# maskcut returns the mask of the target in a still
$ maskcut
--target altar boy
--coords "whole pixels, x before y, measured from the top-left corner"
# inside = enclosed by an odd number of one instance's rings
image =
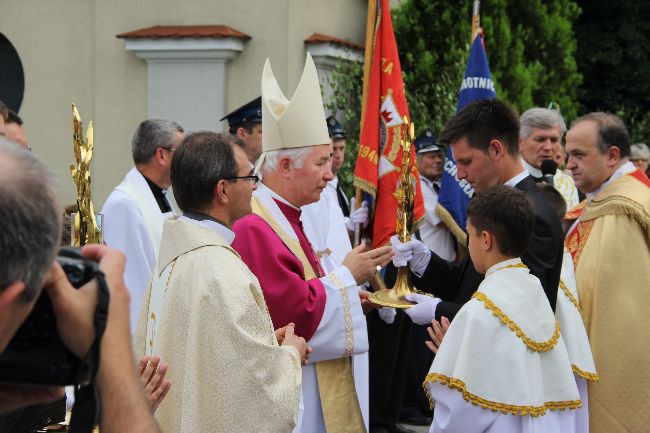
[[[538,279],[532,275],[519,257],[527,246],[534,224],[534,215],[530,201],[522,191],[506,186],[496,186],[476,195],[468,208],[469,251],[476,270],[486,275],[472,299],[457,313],[440,344],[432,348],[437,354],[424,383],[425,390],[436,407],[430,432],[491,432],[508,433],[539,432],[576,433],[575,411],[581,404],[568,355],[555,317]]]

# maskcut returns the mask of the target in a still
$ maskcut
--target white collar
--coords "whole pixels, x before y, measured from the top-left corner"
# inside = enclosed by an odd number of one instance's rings
[[[258,185],[257,189],[260,190],[260,189],[264,191],[276,200],[281,202],[289,206],[294,209],[299,210],[301,210],[300,209],[289,202],[267,186],[262,182],[261,181]]]
[[[537,178],[541,178],[543,175],[540,169],[534,167],[528,163],[521,156],[521,161],[523,166],[525,170],[533,176]]]
[[[177,221],[184,221],[200,226],[207,228],[215,232],[221,236],[230,246],[234,240],[235,236],[234,232],[218,222],[207,219],[201,221],[186,217],[185,215],[180,216]]]
[[[631,161],[627,161],[616,170],[612,174],[599,188],[594,191],[590,193],[585,194],[588,200],[591,201],[595,195],[596,195],[610,184],[621,177],[630,173],[636,170],[636,168]]]
[[[516,265],[522,262],[520,258],[512,258],[514,259],[510,259],[500,262],[499,262],[493,265],[486,271],[485,276],[486,277],[491,274],[501,269],[514,265]]]
[[[504,185],[512,187],[514,187],[520,182],[528,176],[529,176],[529,172],[525,170],[520,173],[508,181],[504,183]]]

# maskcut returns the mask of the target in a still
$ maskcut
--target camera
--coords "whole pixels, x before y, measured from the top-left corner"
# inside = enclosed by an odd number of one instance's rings
[[[96,370],[97,365],[90,365],[67,349],[58,334],[54,309],[47,293],[43,290],[28,317],[18,330],[4,352],[0,356],[0,383],[63,386],[88,383],[92,378],[92,372]],[[72,286],[78,288],[95,278],[98,279],[100,290],[106,287],[97,263],[85,260],[78,249],[70,247],[60,248],[57,259]],[[108,296],[98,296],[98,301],[107,304],[102,306],[103,311],[107,311]],[[102,316],[105,324],[106,316]]]

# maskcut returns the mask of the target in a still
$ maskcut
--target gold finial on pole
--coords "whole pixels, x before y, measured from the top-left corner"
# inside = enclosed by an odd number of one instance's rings
[[[470,45],[473,43],[477,35],[481,31],[480,24],[480,0],[475,0],[473,4],[473,8],[472,25]]]
[[[415,136],[413,123],[409,122],[405,115],[400,126],[400,145],[402,153],[402,162],[400,175],[394,196],[398,200],[397,213],[396,232],[401,242],[408,242],[411,238],[413,227],[414,202],[416,190],[416,181],[412,173],[413,165],[411,158],[411,149]],[[370,295],[369,300],[373,303],[384,306],[399,308],[408,308],[415,304],[405,299],[406,294],[417,293],[411,281],[411,272],[408,266],[399,267],[396,282],[393,288],[379,291]]]
[[[81,246],[92,243],[102,243],[102,235],[95,216],[91,195],[91,185],[90,166],[93,154],[93,121],[89,122],[86,139],[83,138],[83,125],[79,114],[76,105],[72,103],[73,117],[73,149],[76,163],[70,165],[71,174],[77,190],[77,200],[78,212],[71,215],[71,242],[73,246]]]

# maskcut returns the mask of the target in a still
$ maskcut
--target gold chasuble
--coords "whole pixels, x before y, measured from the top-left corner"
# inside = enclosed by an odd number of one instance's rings
[[[352,342],[346,341],[346,353],[342,354],[343,357],[315,363],[320,398],[325,425],[328,433],[351,433],[366,432],[355,388],[351,362]],[[276,221],[255,196],[252,199],[252,211],[266,221],[277,235],[287,247],[300,261],[304,269],[304,281],[322,277],[312,266],[299,242],[284,231]],[[334,284],[343,285],[334,278]],[[346,292],[343,287],[341,292]]]
[[[583,317],[591,345],[595,363],[601,382],[589,383],[589,402],[590,428],[592,433],[650,432],[650,411],[648,406],[650,399],[650,328],[647,324],[650,312],[650,180],[637,170],[614,181],[597,194],[582,210],[578,225],[568,234],[565,245],[572,254],[575,264],[577,285]]]

